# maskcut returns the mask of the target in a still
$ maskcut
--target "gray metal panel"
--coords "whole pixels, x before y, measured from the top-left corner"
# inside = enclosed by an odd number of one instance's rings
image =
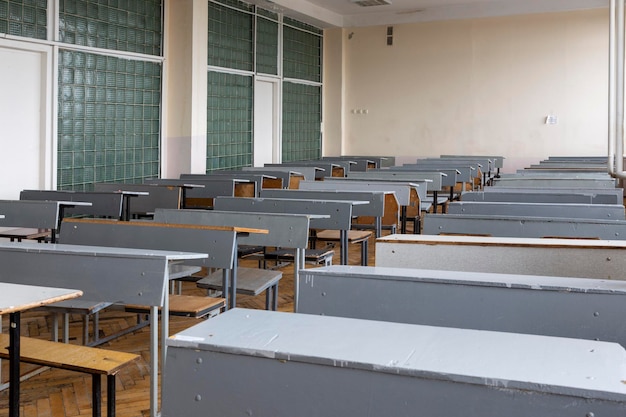
[[[299,185],[299,190],[308,191],[376,191],[394,192],[400,204],[405,206],[410,204],[410,189],[413,188],[417,190],[420,184],[410,184],[374,182],[358,181],[350,181],[346,179],[336,179],[338,180],[318,181],[302,181]]]
[[[570,218],[603,219],[626,220],[624,205],[583,204],[537,203],[509,202],[490,202],[468,201],[461,201],[459,202],[451,202],[448,206],[448,214],[455,214],[482,215],[533,217],[559,217]]]
[[[137,250],[103,247],[49,244],[44,245],[24,243],[17,244],[0,243],[0,280],[4,282],[78,289],[82,290],[84,299],[126,304],[136,304],[162,306],[167,287],[169,252]],[[171,253],[171,259],[192,259],[207,255],[176,253]]]
[[[310,218],[310,227],[315,228],[342,230],[349,230],[351,226],[352,210],[352,204],[348,202],[332,201],[308,200],[275,199],[267,198],[251,198],[219,197],[214,200],[214,206],[215,210],[227,211],[250,212],[276,213],[322,215],[328,215],[331,217],[325,218]]]
[[[503,168],[503,162],[506,158],[502,156],[492,155],[473,155],[475,156],[469,155],[440,155],[440,158],[445,159],[456,159],[479,158],[483,158],[493,160],[496,168]]]
[[[460,175],[460,171],[455,168],[441,169],[440,168],[434,169],[404,169],[398,170],[389,168],[390,170],[405,173],[413,173],[422,175],[427,175],[441,173],[446,174],[442,178],[442,186],[451,187],[455,186],[457,182],[461,181],[458,176]]]
[[[236,241],[236,232],[228,230],[215,230],[186,227],[170,227],[143,222],[120,222],[116,224],[107,223],[75,222],[65,223],[62,239],[63,243],[79,245],[93,245],[123,248],[135,248],[193,252],[208,254],[208,258],[187,262],[190,264],[227,269],[233,266]]]
[[[369,204],[355,204],[352,208],[352,214],[355,216],[367,216],[382,217],[384,214],[386,192],[382,191],[360,191],[356,190],[352,191],[340,190],[321,190],[317,191],[313,190],[262,190],[261,197],[267,198],[277,198],[290,199],[344,201],[366,202]]]
[[[202,178],[194,178],[190,180],[186,179],[162,179],[146,180],[145,182],[149,184],[172,186],[176,186],[186,188],[185,195],[186,198],[214,198],[218,196],[234,196],[236,183],[255,183],[255,196],[256,194],[256,182],[246,179],[225,178],[220,176],[212,178],[208,177]]]
[[[170,208],[175,209],[180,208],[180,204],[182,199],[181,187],[151,185],[145,184],[98,183],[97,182],[94,186],[95,191],[109,192],[122,191],[134,191],[147,192],[150,194],[133,197],[131,205],[131,214],[138,214],[153,213],[156,208]]]
[[[91,206],[85,206],[67,207],[63,212],[67,216],[77,215],[103,217],[121,218],[122,214],[123,200],[123,196],[121,193],[105,192],[84,192],[64,191],[42,190],[24,190],[20,192],[20,200],[39,200],[60,201],[87,202],[91,203]]]
[[[478,191],[464,192],[461,196],[461,201],[508,202],[544,203],[563,203],[594,204],[593,198],[593,194],[553,193],[494,193]],[[617,204],[614,200],[612,204]]]
[[[312,161],[296,161],[294,162],[287,162],[279,164],[265,164],[264,167],[270,167],[274,168],[279,167],[290,167],[295,169],[300,170],[299,167],[309,167],[320,168],[315,171],[315,178],[319,179],[332,176],[333,172],[333,167],[343,167],[340,163],[336,162]]]
[[[478,163],[470,161],[448,160],[438,160],[418,160],[417,163],[411,164],[404,164],[398,168],[401,168],[407,166],[409,170],[415,166],[419,167],[436,169],[439,168],[455,168],[461,170],[463,175],[468,175],[472,178],[477,178],[481,177],[482,166]],[[397,168],[396,166],[391,169]]]
[[[362,172],[348,173],[348,179],[363,179],[370,180],[368,179],[393,180],[397,180],[409,182],[424,180],[425,179],[433,181],[428,184],[428,191],[442,191],[442,179],[445,174],[441,173],[436,173],[432,174],[428,173],[410,173],[388,170],[371,170],[367,172]]]
[[[592,179],[609,180],[612,178],[605,172],[564,172],[553,170],[519,170],[515,173],[511,173],[501,174],[500,177],[504,179],[511,178],[519,178],[521,177],[531,179],[531,178],[544,179],[548,179],[552,178],[559,179]]]
[[[348,157],[343,156],[339,157],[322,157],[321,160],[328,161],[350,161],[355,163],[351,164],[349,170],[356,172],[364,172],[371,168],[369,168],[370,163],[371,164],[375,165],[375,168],[379,168],[380,166],[377,162],[377,160],[365,157]]]
[[[448,327],[565,337],[614,342],[626,347],[626,322],[622,319],[626,314],[626,284],[621,282],[576,278],[414,269],[375,267],[355,267],[331,266],[304,270],[300,276],[298,313],[302,313]],[[546,314],[555,311],[559,314]]]
[[[210,226],[234,226],[267,229],[269,234],[253,233],[248,236],[238,237],[237,244],[284,247],[289,248],[307,248],[309,233],[309,216],[300,214],[251,213],[239,212],[222,212],[214,210],[207,211],[203,210],[171,210],[157,209],[154,218],[155,223],[196,224]]]
[[[446,167],[443,163],[429,165],[427,164],[419,165],[421,164],[405,164],[401,166],[391,167],[390,170],[407,171],[440,171],[448,174],[452,174],[451,169],[457,170],[456,179],[457,182],[471,182],[474,177],[476,177],[476,169],[469,165],[463,166],[456,164],[451,164]]]
[[[531,416],[569,417],[591,413],[598,417],[613,417],[620,414],[625,406],[626,390],[621,381],[626,379],[624,350],[617,344],[593,341],[457,329],[298,314],[235,309],[190,328],[168,340],[169,349],[164,378],[163,416],[206,416],[207,410],[224,417],[247,415],[284,417],[355,416],[416,416],[416,410],[426,415],[451,417],[494,416],[526,417]]]
[[[292,176],[303,176],[303,174],[298,172],[294,170],[287,170],[283,171],[277,170],[269,170],[255,169],[255,167],[244,167],[240,172],[252,174],[262,174],[271,176],[282,179],[283,188],[288,188]]]
[[[496,178],[495,181],[494,186],[501,187],[537,187],[560,188],[616,188],[616,180],[612,179],[608,180],[586,179],[551,178],[547,179],[535,178],[521,178]]]
[[[621,255],[626,248],[626,243],[622,241],[581,240],[569,239],[553,239],[471,236],[391,235],[376,241],[376,266],[391,267],[498,273],[507,274],[522,274],[546,276],[560,276],[606,280],[626,281],[626,277],[623,272],[626,268],[626,259]]]
[[[485,186],[482,191],[486,193],[494,193],[498,192],[509,193],[546,193],[563,194],[561,193],[576,194],[580,193],[587,194],[591,194],[593,197],[592,203],[597,204],[623,204],[624,192],[623,188],[568,188],[526,187],[501,187]]]
[[[434,158],[418,159],[416,163],[420,163],[423,161],[456,161],[466,163],[479,164],[480,168],[483,173],[491,172],[495,171],[495,159],[486,157],[461,156],[456,157],[446,157]]]
[[[299,174],[303,175],[306,180],[315,180],[316,176],[317,167],[308,166],[304,166],[296,167],[276,165],[260,167],[243,167],[242,170],[247,171],[249,170],[262,172],[266,171],[273,172],[279,171],[290,172],[295,172]]]
[[[421,202],[427,200],[427,189],[432,181],[430,180],[419,180],[408,182],[408,181],[389,179],[390,180],[372,179],[346,178],[327,178],[322,182],[316,182],[319,183],[345,182],[347,184],[358,184],[362,183],[372,187],[374,189],[380,186],[390,185],[395,186],[408,186],[416,189]]]
[[[444,234],[461,234],[536,238],[549,237],[586,238],[593,239],[626,240],[626,222],[618,220],[599,220],[581,219],[499,216],[453,215],[425,214],[423,222],[423,233],[431,235]]]
[[[0,212],[5,216],[0,221],[0,227],[19,227],[49,229],[55,229],[58,227],[59,215],[59,202],[37,201],[0,200]]]
[[[239,172],[229,171],[214,171],[207,175],[195,174],[181,174],[179,178],[188,181],[204,180],[211,181],[216,181],[226,177],[235,180],[245,180],[253,182],[256,184],[256,192],[262,189],[264,179],[268,178],[271,179],[277,178],[268,174],[238,171]],[[206,183],[204,187],[207,187]]]

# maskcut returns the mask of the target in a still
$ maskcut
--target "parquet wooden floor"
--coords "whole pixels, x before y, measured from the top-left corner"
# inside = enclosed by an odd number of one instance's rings
[[[91,416],[91,375],[53,369],[48,369],[22,383],[20,403],[21,417],[58,417]],[[136,332],[116,339],[103,345],[104,348],[136,353],[142,355],[142,360],[120,372],[117,377],[117,417],[144,417],[149,415],[149,329],[146,327]],[[22,334],[49,340],[51,332],[51,320],[42,312],[29,312],[22,315]],[[100,324],[101,335],[109,335],[136,323],[136,315],[120,311],[111,310],[101,313]],[[279,311],[293,312],[293,265],[282,268],[283,276],[279,286]],[[256,297],[238,295],[238,307],[265,309],[265,295]],[[82,316],[76,315],[71,318],[70,329],[71,343],[82,343]],[[175,334],[197,323],[197,319],[172,317],[170,321],[170,334]],[[0,392],[0,417],[8,417],[8,389]],[[360,264],[360,245],[352,245],[349,249],[349,262],[353,265]],[[204,290],[197,289],[193,283],[185,283],[183,292],[187,294],[204,295]],[[369,244],[369,264],[374,266],[375,246],[373,237]],[[2,382],[6,382],[8,375],[8,361],[2,361]],[[242,261],[243,266],[257,266],[255,261]],[[3,331],[7,332],[8,318],[4,317],[3,322]],[[34,367],[27,365],[22,365],[23,374]],[[339,249],[335,248],[335,264],[339,259]],[[103,399],[103,416],[106,411],[106,395]]]

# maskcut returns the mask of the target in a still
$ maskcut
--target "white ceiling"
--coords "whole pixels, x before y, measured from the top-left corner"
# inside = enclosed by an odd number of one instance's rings
[[[413,22],[472,18],[578,10],[595,8],[608,7],[609,0],[390,0],[392,4],[379,6],[363,7],[356,4],[351,0],[252,0],[261,7],[275,10],[307,21],[321,27],[345,27],[368,26],[407,23]]]

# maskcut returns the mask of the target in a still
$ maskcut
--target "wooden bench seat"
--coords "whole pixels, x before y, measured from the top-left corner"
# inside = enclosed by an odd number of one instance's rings
[[[255,268],[251,268],[239,267],[237,271],[237,293],[253,296],[256,296],[266,291],[266,310],[277,310],[277,306],[278,298],[277,298],[279,282],[284,274],[280,271]],[[196,283],[199,288],[222,291],[222,271],[216,271],[201,279]]]
[[[62,343],[53,342],[25,337],[20,337],[21,348],[20,361],[33,364],[92,374],[92,415],[96,417],[101,415],[101,375],[107,375],[107,416],[115,417],[115,375],[124,367],[138,360],[140,356],[135,354]],[[0,358],[9,359],[9,334],[0,334]]]
[[[42,242],[46,240],[51,238],[51,229],[25,228],[1,228],[4,230],[0,230],[0,237],[10,239],[11,243],[15,241],[20,242],[23,240],[35,240],[38,242]]]
[[[200,296],[180,295],[169,294],[169,311],[170,315],[177,316],[199,318],[205,317],[212,312],[219,310],[225,307],[225,298],[219,298]],[[126,311],[138,313],[148,313],[150,307],[139,305],[125,305]]]
[[[361,243],[361,265],[367,266],[368,262],[368,242],[370,237],[373,236],[373,232],[364,230],[349,230],[347,233],[348,243],[357,244]],[[340,230],[322,230],[315,233],[315,240],[336,242],[340,241]]]

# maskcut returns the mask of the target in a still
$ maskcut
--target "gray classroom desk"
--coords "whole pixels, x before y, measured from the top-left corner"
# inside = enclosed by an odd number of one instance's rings
[[[377,168],[390,167],[395,165],[395,156],[381,156],[375,155],[377,156],[369,155],[343,155],[336,158],[353,159],[365,159],[370,160],[374,162]]]
[[[155,221],[163,223],[180,224],[198,224],[210,226],[221,225],[261,228],[269,232],[266,234],[252,233],[247,236],[238,237],[237,243],[243,245],[294,248],[299,255],[294,257],[294,307],[297,306],[297,288],[299,271],[304,268],[300,261],[304,259],[304,254],[308,245],[309,235],[309,225],[312,218],[329,218],[329,215],[264,213],[209,210],[175,210],[157,209],[155,213]],[[273,301],[277,301],[274,296]]]
[[[504,159],[507,159],[503,156],[497,155],[440,155],[440,158],[445,159],[464,159],[471,158],[488,159],[493,161],[495,169],[501,169],[504,165]]]
[[[322,172],[325,171],[323,168],[312,166],[285,166],[274,164],[270,166],[258,167],[246,167],[242,168],[244,171],[250,169],[254,171],[276,171],[295,172],[302,175],[306,181],[311,181],[315,180],[318,176],[318,171]]]
[[[10,314],[9,335],[10,340],[9,349],[9,417],[19,417],[20,379],[20,320],[21,312],[27,310],[56,302],[75,298],[82,295],[82,291],[69,289],[45,287],[41,286],[25,285],[0,282],[0,315]]]
[[[508,332],[615,342],[626,348],[626,323],[622,319],[626,314],[626,282],[596,279],[458,271],[386,267],[332,266],[308,269],[300,275],[299,313],[459,328]]]
[[[278,178],[282,178],[283,184],[283,188],[293,189],[297,189],[299,182],[306,179],[306,175],[303,173],[293,169],[288,168],[286,169],[271,169],[271,167],[243,167],[241,172],[248,173],[265,174],[274,176]],[[313,181],[315,178],[315,170],[311,168],[309,176]]]
[[[261,193],[261,197],[268,198],[276,198],[302,200],[318,200],[341,201],[349,201],[353,204],[352,215],[356,217],[361,216],[370,216],[375,218],[375,224],[374,228],[376,237],[382,236],[382,220],[386,213],[387,207],[386,197],[393,191],[355,190],[348,192],[341,190],[330,189],[324,190],[315,190],[299,189],[297,190],[265,190]],[[399,207],[396,197],[394,201],[399,211]],[[327,181],[319,181],[319,183],[323,183]]]
[[[367,200],[350,200],[348,195],[341,200],[319,199],[310,198],[306,199],[274,198],[238,198],[220,197],[215,200],[215,209],[229,211],[298,214],[329,215],[331,217],[311,218],[310,227],[318,229],[340,230],[341,258],[341,263],[347,263],[348,233],[351,227],[354,207],[368,204]],[[265,190],[262,195],[274,195],[279,191],[286,193],[299,192],[296,190]]]
[[[125,220],[124,214],[129,198],[137,194],[133,193],[128,194],[120,192],[84,192],[68,191],[46,190],[24,190],[20,192],[20,200],[25,201],[69,201],[90,202],[91,206],[83,206],[69,207],[64,210],[64,215],[73,216],[83,216],[104,217]]]
[[[624,204],[604,205],[606,204],[550,203],[506,202],[460,201],[457,202],[451,202],[448,207],[448,214],[467,214],[467,215],[537,217],[555,217],[616,220],[626,220]]]
[[[534,178],[517,177],[513,178],[494,178],[494,187],[533,187],[556,188],[616,188],[617,181],[613,179],[603,179],[583,178],[579,179],[565,178]]]
[[[172,262],[206,258],[208,254],[183,252],[73,245],[55,244],[44,245],[26,242],[28,243],[0,243],[0,282],[33,285],[46,285],[64,288],[76,288],[82,291],[85,299],[129,304],[150,305],[150,401],[151,417],[157,417],[158,403],[159,343],[161,343],[161,361],[165,361],[167,348],[165,341],[167,337],[169,324],[168,315],[164,313],[161,318],[161,336],[159,340],[158,321],[158,308],[162,307],[164,312],[168,310],[168,302],[167,291],[169,279],[168,265]],[[90,270],[89,279],[85,279],[85,269]]]
[[[495,162],[493,159],[477,157],[466,157],[445,158],[439,157],[441,158],[433,158],[417,159],[416,164],[429,163],[435,163],[470,164],[476,167],[476,173],[480,175],[481,185],[484,186],[496,175],[497,171],[495,167]]]
[[[548,238],[568,238],[589,239],[622,240],[626,239],[626,221],[617,220],[576,219],[570,218],[503,216],[484,215],[426,214],[423,220],[423,235],[458,234],[501,237]]]
[[[519,193],[511,192],[493,193],[481,191],[464,192],[459,199],[464,202],[472,201],[479,202],[508,202],[531,203],[559,203],[598,204],[597,199],[594,203],[594,194],[590,193]],[[617,199],[615,199],[611,204],[617,204]],[[610,204],[606,202],[602,204]]]
[[[624,192],[623,188],[584,188],[578,187],[572,188],[562,187],[558,188],[540,187],[502,187],[488,186],[481,190],[485,193],[534,193],[542,193],[549,194],[553,193],[558,194],[566,193],[571,194],[577,194],[582,193],[587,194],[591,194],[593,197],[592,203],[597,204],[622,204],[624,199]]]
[[[266,164],[263,166],[275,168],[277,167],[290,168],[300,171],[300,167],[311,167],[315,168],[315,179],[321,179],[333,176],[342,177],[346,176],[346,167],[349,165],[339,163],[340,161],[331,162],[327,161],[296,161],[294,162],[290,162],[278,164]]]
[[[406,233],[407,227],[407,210],[412,207],[418,211],[416,215],[419,221],[421,200],[426,196],[426,182],[417,183],[403,182],[386,182],[380,181],[350,180],[346,178],[336,178],[323,181],[305,181],[300,183],[300,190],[352,191],[383,191],[394,192],[397,200],[401,207],[401,233]]]
[[[390,267],[515,274],[550,276],[560,276],[606,280],[626,280],[626,258],[622,255],[626,249],[626,243],[622,240],[558,239],[508,237],[435,235],[392,235],[377,239],[376,246],[376,266]]]
[[[152,215],[157,207],[162,208],[170,208],[177,209],[181,208],[182,200],[182,191],[181,187],[162,186],[146,184],[103,183],[96,183],[94,186],[95,191],[110,192],[134,193],[136,197],[133,201],[132,208],[128,205],[124,218],[129,220],[134,216],[147,216]]]
[[[65,210],[69,208],[81,206],[91,206],[93,203],[74,201],[34,201],[12,200],[0,200],[0,210],[5,216],[0,223],[0,227],[7,227],[12,228],[0,233],[0,237],[13,238],[20,240],[19,235],[15,235],[14,229],[19,228],[50,229],[51,233],[51,242],[56,244],[57,238],[57,234],[60,230],[62,221],[65,215]]]
[[[370,169],[375,169],[380,167],[375,159],[372,159],[364,157],[345,157],[322,157],[321,160],[328,161],[346,161],[353,162],[350,166],[350,171],[357,171],[362,172],[366,171]]]
[[[428,191],[433,192],[433,205],[435,208],[435,212],[438,205],[443,204],[444,209],[448,198],[439,198],[438,193],[443,192],[443,178],[447,175],[440,172],[430,173],[408,172],[388,170],[371,170],[367,172],[357,172],[348,174],[348,179],[371,180],[399,181],[410,182],[418,182],[424,180],[429,180],[433,181],[428,184]]]
[[[198,417],[207,415],[207,409],[217,416],[230,417],[246,415],[281,417],[341,416],[346,417],[381,416],[413,416],[417,414],[449,417],[486,416],[529,417],[564,417],[581,416],[614,417],[623,414],[626,403],[626,351],[617,343],[438,327],[256,310],[235,309],[196,325],[170,338],[164,379],[163,417]]]
[[[261,189],[268,188],[283,188],[284,181],[282,175],[279,179],[277,176],[264,173],[255,172],[235,171],[224,170],[222,171],[214,171],[209,174],[181,174],[179,179],[190,181],[218,181],[222,179],[243,180],[254,182],[256,195],[252,196],[257,196]]]

